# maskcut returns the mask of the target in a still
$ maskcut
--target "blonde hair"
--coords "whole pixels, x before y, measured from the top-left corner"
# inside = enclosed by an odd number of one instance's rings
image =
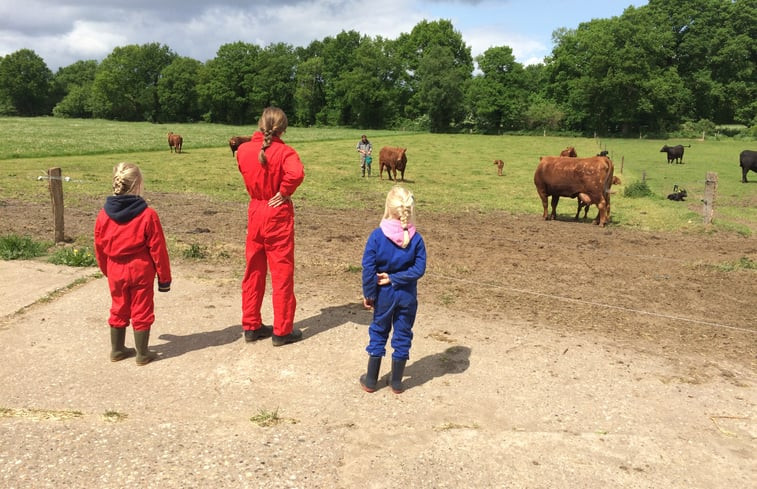
[[[264,110],[258,122],[258,126],[264,137],[264,141],[260,151],[258,159],[263,166],[267,165],[267,159],[264,151],[271,145],[274,136],[279,136],[285,132],[288,126],[288,120],[284,111],[276,107],[267,107]]]
[[[134,163],[121,162],[113,168],[113,195],[124,195],[128,194],[135,195],[141,195],[143,187],[143,178],[139,167]]]
[[[383,219],[394,219],[399,220],[404,231],[404,237],[402,247],[406,247],[409,243],[410,239],[408,228],[410,224],[414,223],[415,213],[415,205],[413,193],[402,186],[394,186],[387,194]]]

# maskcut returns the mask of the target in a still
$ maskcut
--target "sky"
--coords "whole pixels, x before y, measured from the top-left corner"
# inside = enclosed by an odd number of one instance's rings
[[[648,1],[630,0],[346,0],[279,0],[275,2],[255,0],[0,0],[0,57],[24,49],[32,49],[54,72],[79,60],[102,60],[116,47],[157,42],[169,47],[174,53],[204,62],[213,58],[222,45],[240,41],[264,47],[272,43],[284,42],[293,46],[307,46],[310,42],[351,30],[375,38],[396,39],[401,33],[408,33],[421,21],[450,20],[475,57],[490,47],[509,46],[518,62],[525,64],[539,63],[552,52],[552,32],[559,28],[576,28],[582,22],[621,15],[626,8],[646,5]]]

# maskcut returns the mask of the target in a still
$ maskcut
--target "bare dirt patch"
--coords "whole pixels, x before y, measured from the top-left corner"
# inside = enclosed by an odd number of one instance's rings
[[[156,342],[163,359],[147,368],[105,363],[105,341],[90,340],[107,311],[107,292],[97,279],[47,307],[62,309],[91,301],[80,322],[93,326],[72,336],[48,362],[29,367],[40,347],[27,325],[53,335],[52,311],[39,308],[5,321],[4,376],[12,384],[0,402],[13,409],[81,410],[85,415],[62,428],[81,443],[46,436],[53,428],[0,418],[0,458],[11,462],[20,445],[12,438],[27,429],[27,441],[68,449],[70,467],[87,459],[86,443],[110,446],[130,440],[124,425],[138,435],[133,445],[148,454],[149,466],[141,467],[118,456],[94,455],[96,461],[128,465],[134,474],[121,479],[101,469],[56,472],[59,484],[100,481],[103,487],[119,487],[118,480],[159,481],[166,487],[204,487],[211,482],[233,487],[558,487],[746,487],[755,470],[755,383],[757,368],[757,271],[727,267],[745,257],[757,262],[757,240],[733,234],[696,235],[634,231],[570,221],[544,222],[539,215],[477,214],[444,215],[420,213],[418,224],[428,246],[429,270],[419,285],[421,308],[403,396],[393,396],[387,388],[368,396],[357,387],[370,315],[360,308],[359,266],[365,239],[382,212],[325,210],[297,202],[297,326],[305,331],[305,342],[275,350],[268,344],[245,345],[239,334],[238,286],[242,265],[246,205],[221,203],[205,198],[151,193],[146,196],[159,214],[172,246],[177,278],[173,292],[159,296]],[[13,232],[48,240],[53,233],[49,207],[5,200],[0,206],[0,234]],[[100,202],[94,200],[66,210],[66,235],[89,237]],[[103,381],[128,390],[138,375],[150,393],[116,401]],[[269,428],[252,426],[248,418],[279,406],[284,422]],[[24,368],[27,376],[57,374],[45,387],[14,386]],[[63,467],[44,454],[25,449],[39,473]],[[193,243],[206,248],[210,257],[200,260],[182,259],[180,251]],[[124,422],[102,424],[103,405],[128,414]],[[169,455],[199,463],[187,479]],[[27,480],[17,464],[0,473],[7,480]],[[82,361],[74,345],[79,338],[89,343]],[[71,332],[81,326],[70,318]]]

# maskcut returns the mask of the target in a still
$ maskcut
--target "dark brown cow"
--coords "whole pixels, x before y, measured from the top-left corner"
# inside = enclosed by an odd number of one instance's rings
[[[400,171],[402,181],[404,181],[404,173],[407,161],[406,154],[407,148],[391,147],[384,147],[380,150],[379,159],[379,166],[380,178],[383,178],[383,169],[386,167],[388,179],[396,181],[397,179],[397,171]]]
[[[168,132],[168,144],[171,152],[181,153],[182,146],[183,142],[183,137],[178,134],[172,132]]]
[[[577,154],[574,147],[570,146],[565,149],[561,151],[560,156],[565,157],[577,157]]]
[[[504,164],[503,160],[497,159],[499,160],[494,160],[494,162],[493,164],[497,166],[498,177],[503,175],[503,170]]]
[[[545,220],[556,219],[556,208],[560,197],[566,197],[577,198],[586,205],[596,204],[600,212],[594,222],[603,227],[608,221],[610,213],[610,189],[613,179],[614,166],[610,158],[597,156],[588,158],[558,157],[547,156],[541,158],[534,175],[534,183],[543,205],[543,216]],[[548,213],[549,196],[552,196],[552,213]]]
[[[251,140],[251,137],[245,136],[234,136],[229,139],[229,146],[234,157],[235,153],[240,145]]]

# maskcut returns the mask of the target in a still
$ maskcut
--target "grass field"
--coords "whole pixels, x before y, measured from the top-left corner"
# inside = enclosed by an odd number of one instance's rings
[[[383,145],[408,147],[407,185],[416,193],[419,213],[447,213],[500,211],[541,216],[542,208],[533,183],[533,173],[539,156],[557,154],[568,145],[575,146],[579,156],[589,156],[607,148],[615,164],[615,173],[622,181],[612,199],[612,225],[651,230],[684,230],[696,232],[733,231],[749,236],[757,231],[757,173],[748,175],[755,183],[742,184],[738,158],[741,150],[755,147],[732,141],[608,139],[526,136],[448,135],[384,131],[366,132],[375,149],[374,178],[361,178],[355,145],[364,131],[340,128],[289,128],[283,139],[297,149],[306,167],[306,179],[296,195],[296,201],[306,206],[344,209],[381,208],[390,182],[378,178],[378,151]],[[72,180],[64,184],[65,202],[75,204],[80,197],[104,196],[109,193],[112,166],[121,161],[137,162],[144,171],[147,191],[200,194],[223,201],[244,201],[247,197],[226,140],[232,136],[252,133],[254,127],[205,124],[161,125],[92,120],[0,118],[0,199],[19,199],[27,201],[50,201],[46,181],[37,179],[49,168],[58,167]],[[718,173],[715,220],[710,227],[702,223],[704,185],[707,172]],[[667,164],[662,144],[688,144],[682,165]],[[654,195],[643,199],[623,196],[625,186],[644,179]],[[167,131],[179,132],[185,140],[182,154],[170,153],[166,139]],[[687,202],[675,202],[665,199],[675,184],[688,190]],[[562,219],[575,214],[575,199],[562,199],[557,212]],[[504,177],[497,177],[493,159],[505,160]]]

